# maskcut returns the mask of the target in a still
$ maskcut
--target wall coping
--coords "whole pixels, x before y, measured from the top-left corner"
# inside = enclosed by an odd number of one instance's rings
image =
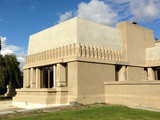
[[[40,89],[34,88],[26,88],[16,89],[17,92],[68,92],[68,87],[58,87],[56,88],[38,88]]]
[[[149,81],[146,80],[144,81],[134,81],[136,82],[130,81],[110,81],[104,82],[104,85],[160,85],[160,81],[156,80],[152,81],[154,80],[151,81],[147,80]]]

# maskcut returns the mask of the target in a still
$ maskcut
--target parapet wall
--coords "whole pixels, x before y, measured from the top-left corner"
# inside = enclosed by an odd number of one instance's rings
[[[160,53],[159,55],[160,51],[160,50],[159,46],[154,46],[156,47],[147,48],[146,51],[146,61],[160,60]]]
[[[160,53],[159,55],[160,51],[160,43],[158,42],[154,44],[156,45],[154,47],[146,48],[146,67],[149,67],[160,66]]]
[[[45,51],[70,44],[76,43],[83,44],[95,45],[112,49],[121,50],[123,49],[122,44],[122,39],[120,30],[115,28],[100,24],[96,23],[76,17],[77,18],[74,18],[59,24],[52,27],[39,32],[35,34],[30,36],[27,55],[30,55]]]

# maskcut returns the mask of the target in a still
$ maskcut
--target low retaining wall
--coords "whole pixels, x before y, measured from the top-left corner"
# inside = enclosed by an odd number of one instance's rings
[[[117,81],[113,82],[106,82],[104,83],[105,87],[105,102],[107,103],[123,105],[134,107],[144,107],[149,108],[160,109],[160,82],[158,81],[147,81],[135,82],[123,81],[119,82],[121,81]]]
[[[24,108],[38,108],[50,106],[56,106],[62,104],[60,105],[67,104],[68,102],[68,88],[64,87],[60,88],[46,89],[35,89],[27,88],[17,89],[16,92],[17,90],[17,95],[13,98],[12,105],[17,107]]]

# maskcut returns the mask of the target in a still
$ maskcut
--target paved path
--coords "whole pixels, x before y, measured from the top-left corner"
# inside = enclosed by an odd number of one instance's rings
[[[20,108],[17,108],[12,106],[12,101],[10,100],[6,100],[4,101],[0,101],[0,114],[2,112],[9,111],[20,110]]]

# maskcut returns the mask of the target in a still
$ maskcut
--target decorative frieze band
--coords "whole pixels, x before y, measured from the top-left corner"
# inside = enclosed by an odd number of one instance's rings
[[[125,61],[126,55],[125,57],[125,52],[121,50],[116,50],[104,48],[90,45],[78,44],[74,44],[76,43],[72,44],[56,48],[51,50],[46,50],[48,51],[41,52],[31,55],[26,56],[26,60],[25,64],[35,63],[39,62],[46,61],[59,58],[64,58],[72,56],[79,57],[89,58],[94,59],[99,59],[115,61]]]

